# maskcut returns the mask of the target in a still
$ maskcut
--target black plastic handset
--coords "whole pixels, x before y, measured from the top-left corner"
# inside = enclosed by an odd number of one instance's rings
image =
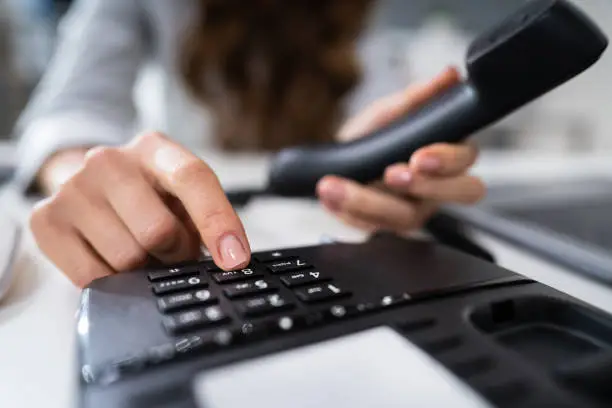
[[[312,197],[315,193],[316,183],[325,175],[340,175],[363,183],[381,178],[386,167],[394,163],[407,161],[416,150],[435,142],[459,142],[585,71],[597,61],[608,46],[608,38],[581,10],[564,0],[533,0],[501,23],[476,38],[469,47],[466,60],[468,78],[421,107],[371,135],[349,143],[290,148],[282,151],[274,158],[271,166],[267,191],[275,195]]]

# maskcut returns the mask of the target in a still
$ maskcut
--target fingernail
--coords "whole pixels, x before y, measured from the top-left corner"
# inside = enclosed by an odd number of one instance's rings
[[[220,249],[221,261],[224,267],[228,269],[234,269],[244,264],[248,261],[248,255],[241,242],[236,236],[230,234],[222,238],[220,242]]]
[[[393,169],[389,171],[388,177],[388,181],[392,184],[400,185],[404,186],[412,181],[413,177],[412,173],[408,170],[404,169]]]
[[[434,157],[430,157],[428,156],[418,161],[418,167],[426,171],[434,171],[438,170],[441,166],[441,162],[438,158]]]
[[[329,182],[324,185],[321,190],[321,198],[323,201],[331,210],[336,211],[340,210],[346,194],[344,186],[340,183]]]

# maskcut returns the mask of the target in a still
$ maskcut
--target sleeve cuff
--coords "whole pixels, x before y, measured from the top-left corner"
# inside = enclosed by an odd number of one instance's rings
[[[28,125],[21,134],[17,152],[17,166],[14,178],[15,185],[23,194],[31,194],[36,192],[35,180],[40,169],[49,157],[59,151],[70,148],[89,147],[101,145],[116,145],[124,143],[128,138],[129,130],[98,119],[82,115],[71,115],[37,120]]]

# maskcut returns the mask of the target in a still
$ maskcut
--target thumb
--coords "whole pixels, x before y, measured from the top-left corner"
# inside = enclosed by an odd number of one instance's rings
[[[341,129],[338,135],[339,140],[345,142],[357,139],[387,125],[408,112],[422,105],[430,99],[451,87],[460,81],[460,74],[456,68],[450,67],[429,81],[415,84],[409,86],[405,89],[375,101],[355,116],[347,121]]]

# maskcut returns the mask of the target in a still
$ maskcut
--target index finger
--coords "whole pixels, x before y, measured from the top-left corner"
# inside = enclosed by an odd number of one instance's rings
[[[188,150],[158,133],[148,133],[137,138],[126,147],[138,160],[146,174],[152,177],[157,187],[175,196],[182,204],[195,225],[203,242],[211,253],[216,264],[223,269],[230,270],[245,267],[250,261],[250,249],[244,228],[237,214],[228,200],[216,175],[208,165]]]

